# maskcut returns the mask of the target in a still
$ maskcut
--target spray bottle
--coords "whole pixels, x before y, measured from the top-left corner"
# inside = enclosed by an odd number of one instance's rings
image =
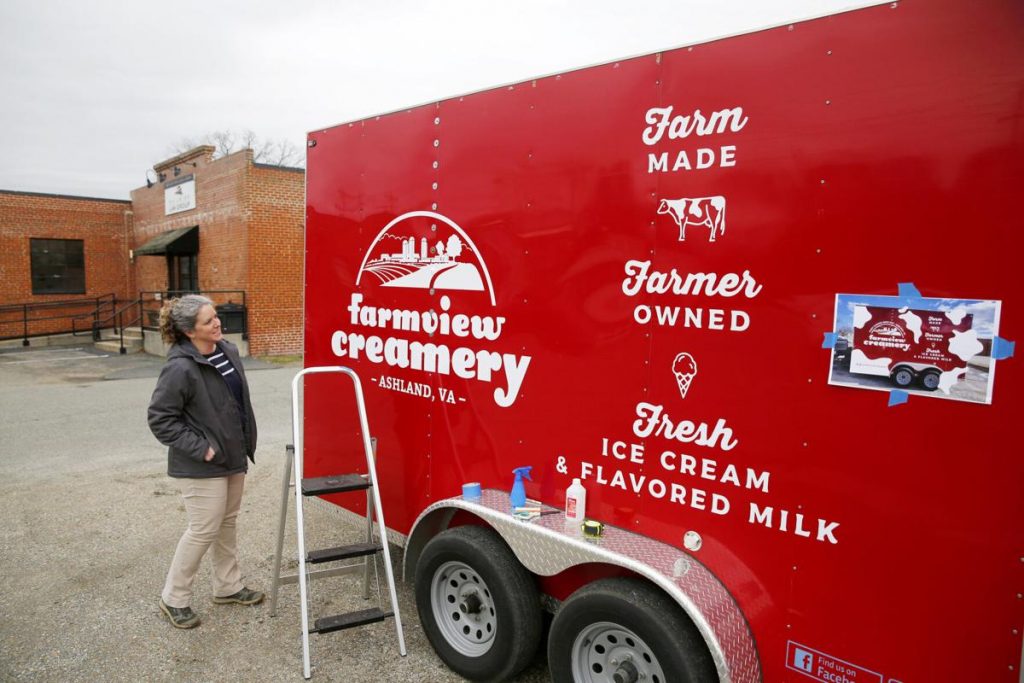
[[[532,481],[530,474],[532,466],[517,467],[513,471],[515,478],[510,497],[512,507],[524,507],[526,504],[526,495],[523,481],[523,477]]]

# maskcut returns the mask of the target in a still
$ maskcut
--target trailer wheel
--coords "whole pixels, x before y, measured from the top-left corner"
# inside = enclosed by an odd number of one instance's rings
[[[924,388],[929,391],[933,391],[938,388],[940,381],[940,373],[934,370],[930,370],[923,373],[921,377],[921,383]]]
[[[541,615],[539,596],[533,577],[518,561],[504,542],[493,531],[477,526],[461,526],[440,533],[426,545],[416,566],[415,591],[418,613],[426,635],[439,656],[452,669],[469,680],[504,680],[516,674],[532,660],[540,641]]]
[[[718,680],[714,663],[701,635],[675,602],[643,581],[632,579],[604,579],[581,588],[564,603],[553,620],[548,641],[548,660],[553,683],[704,683]]]
[[[911,385],[915,378],[914,372],[909,368],[905,366],[900,366],[893,371],[891,377],[895,384],[900,387],[907,387]]]

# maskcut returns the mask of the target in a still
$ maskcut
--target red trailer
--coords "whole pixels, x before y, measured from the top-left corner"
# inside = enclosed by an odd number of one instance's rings
[[[974,348],[958,354],[957,342],[972,330],[972,314],[954,317],[945,312],[865,306],[857,306],[855,315],[860,324],[855,326],[851,355],[850,372],[888,377],[899,387],[907,387],[917,381],[928,391],[939,389],[945,374],[950,378],[946,385],[961,379],[966,370],[968,359],[977,355]],[[979,350],[983,348],[973,334],[972,337]]]
[[[371,433],[379,440],[380,495],[394,539],[405,545],[405,577],[415,583],[421,622],[441,658],[465,676],[479,681],[511,677],[545,646],[554,681],[820,681],[824,682],[1020,681],[1024,616],[1024,469],[1014,425],[1024,407],[1023,369],[1004,351],[1022,326],[1020,187],[1024,172],[1024,6],[1017,0],[905,0],[519,83],[313,132],[308,136],[305,365],[352,367],[363,380]],[[832,361],[821,333],[836,333],[836,294],[895,295],[898,283],[914,283],[925,297],[999,302],[999,321],[984,330],[992,393],[989,404],[917,398],[893,408],[873,392],[829,384]],[[364,471],[361,436],[350,394],[322,375],[305,379],[304,450],[307,476]],[[559,513],[574,477],[586,490],[586,518],[604,524],[589,536]],[[510,515],[512,469],[533,466],[525,492],[545,514]],[[479,499],[460,495],[470,481],[483,484]],[[347,497],[327,499],[362,514]]]

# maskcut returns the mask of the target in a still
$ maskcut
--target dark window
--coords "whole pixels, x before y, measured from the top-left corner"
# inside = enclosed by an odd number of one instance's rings
[[[185,254],[183,255],[168,255],[168,289],[173,292],[199,292],[198,279],[197,254]]]
[[[30,238],[32,294],[85,294],[84,240],[44,239]]]

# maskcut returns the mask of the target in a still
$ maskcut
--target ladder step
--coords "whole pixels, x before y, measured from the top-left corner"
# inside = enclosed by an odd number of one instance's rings
[[[361,543],[356,544],[310,551],[307,555],[307,562],[313,564],[322,563],[359,557],[373,554],[382,550],[381,545],[376,543]]]
[[[303,496],[316,496],[344,492],[368,489],[371,485],[368,478],[358,474],[344,474],[342,475],[334,475],[316,478],[303,478],[301,484]]]
[[[316,620],[310,632],[322,634],[382,621],[393,616],[393,612],[383,611],[378,608],[369,609],[322,618]]]

